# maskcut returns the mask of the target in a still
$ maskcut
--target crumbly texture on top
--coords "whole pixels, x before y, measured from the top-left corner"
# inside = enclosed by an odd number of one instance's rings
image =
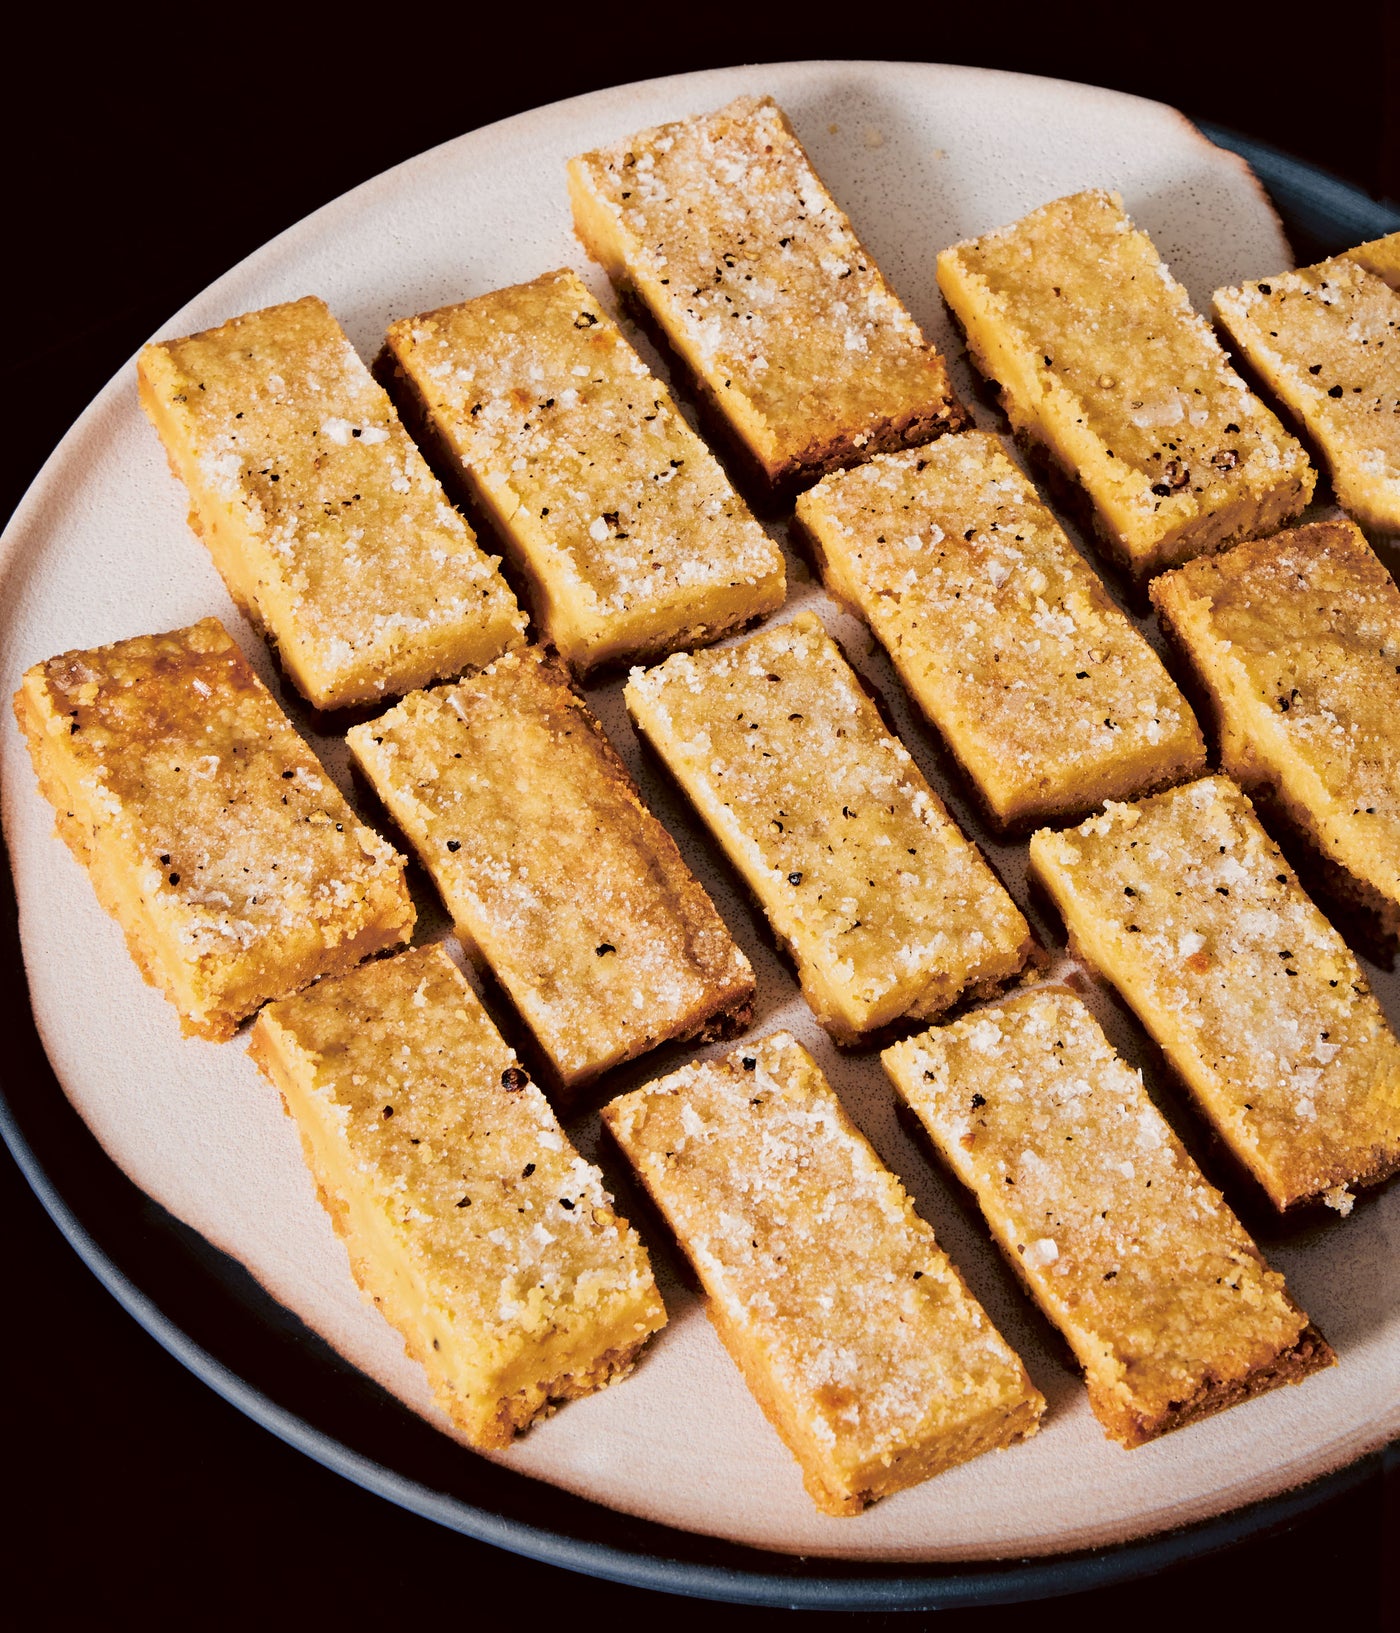
[[[1304,451],[1232,370],[1207,321],[1195,313],[1146,234],[1133,228],[1116,193],[1088,191],[1049,203],[1012,225],[947,250],[938,257],[940,286],[967,334],[972,359],[999,387],[1014,428],[1087,490],[1100,534],[1111,551],[1137,575],[1286,523],[1307,504],[1315,478]]]
[[[693,1035],[709,1023],[746,1018],[753,991],[753,971],[664,828],[645,807],[620,760],[558,665],[527,648],[454,685],[412,695],[382,718],[353,728],[347,737],[353,753],[435,880],[464,939],[491,967],[532,1029],[564,1084],[571,1087],[666,1040]]]
[[[630,713],[717,836],[796,959],[805,995],[820,1020],[840,1041],[850,1041],[905,1014],[934,1016],[978,984],[1002,982],[1019,971],[1032,950],[1029,926],[975,847],[963,837],[901,743],[888,733],[854,673],[815,615],[805,613],[727,650],[675,655],[651,672],[634,671],[625,692]]]
[[[771,1422],[802,1466],[807,1491],[828,1514],[856,1513],[873,1499],[1034,1431],[1045,1401],[977,1303],[900,1186],[849,1120],[814,1061],[789,1034],[779,1032],[711,1063],[694,1065],[604,1107],[604,1119],[675,1232],[705,1287],[715,1325]]]
[[[785,591],[783,558],[657,380],[573,271],[562,271],[396,324],[388,331],[388,349],[431,422],[535,580],[546,634],[575,666],[692,643],[780,605]]]
[[[103,905],[120,919],[138,965],[179,1007],[186,1030],[223,1038],[263,1000],[293,991],[318,975],[347,969],[367,953],[408,939],[415,915],[404,881],[404,859],[356,817],[218,620],[212,618],[185,629],[57,656],[29,669],[14,702],[45,793],[57,808],[59,833],[88,867]]]
[[[1385,282],[1393,290],[1400,290],[1400,231],[1358,246],[1346,252],[1348,257]]]
[[[1265,384],[1305,426],[1326,460],[1339,502],[1363,523],[1388,532],[1400,532],[1400,294],[1354,259],[1342,258],[1215,293],[1216,316]]]
[[[930,347],[810,165],[783,113],[771,99],[742,97],[713,113],[663,125],[570,162],[576,225],[590,250],[640,297],[773,480],[801,467],[827,468],[887,447],[926,440],[965,421],[940,355]]]
[[[325,1202],[348,1245],[358,1281],[404,1335],[409,1352],[424,1364],[440,1404],[479,1446],[500,1446],[556,1402],[601,1386],[628,1371],[636,1348],[666,1320],[645,1250],[626,1220],[616,1215],[598,1170],[576,1153],[541,1091],[531,1082],[440,945],[386,959],[267,1009],[254,1028],[252,1054],[288,1101]]]
[[[1031,865],[1065,917],[1074,944],[1115,984],[1180,1072],[1217,1131],[1280,1209],[1318,1197],[1347,1213],[1350,1185],[1376,1182],[1400,1166],[1400,1046],[1350,949],[1309,899],[1237,786],[1224,777],[1211,777],[1132,805],[1110,804],[1105,813],[1064,834],[1042,829],[1031,838]]]
[[[1391,935],[1400,934],[1400,590],[1354,523],[1322,522],[1253,542],[1154,580],[1152,595],[1166,624],[1202,678],[1218,718],[1224,768],[1248,789],[1260,788],[1282,803],[1291,821],[1358,886],[1358,903],[1374,909]]]
[[[821,552],[824,578],[834,594],[855,606],[883,642],[913,695],[947,739],[999,825],[1082,814],[1106,799],[1136,795],[1205,770],[1204,745],[1190,709],[1152,649],[1111,599],[1031,485],[991,434],[968,432],[922,449],[878,457],[857,470],[830,475],[798,499],[797,514]]]
[[[520,640],[525,623],[496,567],[446,497],[381,390],[322,300],[310,297],[233,319],[216,330],[146,346],[138,359],[142,400],[193,500],[192,516],[235,598],[277,643],[291,676],[312,703],[325,708],[370,702],[492,658]]]
[[[977,1011],[964,1019],[893,1047],[882,1057],[894,1083],[924,1124],[945,1162],[975,1196],[996,1239],[1046,1315],[1065,1334],[1085,1370],[1092,1407],[1111,1437],[1132,1446],[1277,1384],[1294,1381],[1334,1359],[1218,1193],[1203,1177],[1146,1093],[1140,1076],[1115,1053],[1084,1003],[1064,988],[1044,988]]]

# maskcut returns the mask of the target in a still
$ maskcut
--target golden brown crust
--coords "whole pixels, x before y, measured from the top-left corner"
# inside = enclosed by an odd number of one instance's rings
[[[1312,524],[1249,543],[1155,579],[1150,590],[1164,629],[1188,662],[1209,702],[1225,770],[1308,843],[1325,886],[1353,911],[1367,916],[1383,938],[1400,933],[1400,591],[1355,524],[1345,519]]]
[[[602,1189],[599,1171],[580,1160],[539,1090],[531,1084],[440,944],[372,965],[339,982],[323,982],[302,997],[270,1006],[252,1030],[249,1055],[284,1096],[321,1200],[346,1245],[357,1284],[401,1334],[408,1354],[424,1366],[438,1403],[476,1447],[500,1448],[555,1406],[625,1377],[649,1336],[666,1321],[643,1246]]]
[[[415,918],[399,856],[355,816],[217,619],[187,629],[60,655],[30,669],[14,701],[42,790],[56,810],[56,830],[87,869],[100,902],[120,923],[137,968],[177,1006],[184,1031],[221,1041],[266,1000],[293,992],[319,976],[343,973],[369,954],[407,940]]]
[[[807,612],[727,650],[676,655],[651,672],[635,671],[625,693],[630,716],[697,808],[763,909],[775,935],[796,961],[804,995],[820,1023],[843,1045],[861,1042],[902,1017],[932,1018],[975,989],[1006,982],[1017,976],[1035,945],[1028,925],[976,848],[962,836],[815,616]]]
[[[870,455],[923,441],[968,423],[938,353],[929,347],[818,178],[783,114],[770,99],[741,98],[716,112],[650,130],[569,162],[569,184],[576,228],[589,252],[648,309],[772,493]]]
[[[191,519],[241,610],[278,645],[280,661],[299,691],[319,710],[369,704],[488,660],[521,641],[524,621],[509,591],[413,445],[389,402],[322,301],[308,297],[232,319],[215,330],[146,346],[138,359],[139,397],[192,501]]]
[[[1127,1410],[1115,1410],[1116,1403],[1102,1396],[1090,1400],[1096,1415],[1112,1438],[1127,1447],[1136,1447],[1278,1387],[1301,1382],[1305,1377],[1336,1364],[1337,1356],[1318,1330],[1310,1323],[1294,1347],[1253,1371],[1244,1378],[1208,1381],[1192,1399],[1173,1406],[1159,1416],[1148,1420]]]
[[[1313,904],[1239,788],[1224,777],[1211,777],[1132,804],[1110,804],[1104,814],[1063,833],[1040,829],[1031,840],[1031,865],[1087,959],[1111,980],[1157,1041],[1219,1135],[1280,1211],[1319,1200],[1349,1213],[1352,1186],[1373,1184],[1400,1168],[1400,1046],[1354,955]]]
[[[1107,799],[1130,797],[1197,775],[1205,769],[1204,745],[1190,710],[1154,652],[1112,600],[995,437],[974,431],[825,479],[798,499],[797,513],[821,560],[824,583],[854,608],[881,640],[910,692],[944,738],[998,829],[1003,832],[1054,816],[1084,815]]]
[[[782,553],[749,513],[711,454],[576,274],[565,270],[391,325],[384,358],[401,398],[410,398],[413,423],[429,425],[445,469],[457,472],[507,545],[508,558],[529,583],[532,608],[543,635],[576,673],[707,642],[780,606],[786,589]]]
[[[1093,500],[1098,530],[1113,554],[1135,577],[1280,526],[1299,513],[1311,495],[1315,477],[1304,452],[1231,370],[1218,343],[1143,233],[1132,228],[1116,195],[1095,189],[1047,204],[1011,226],[945,250],[937,257],[940,288],[963,328],[972,362],[997,387],[1013,428],[1083,486]]]
[[[1209,1185],[1146,1093],[1140,1077],[1116,1054],[1086,1006],[1066,987],[1048,986],[995,1004],[897,1045],[882,1056],[888,1074],[955,1176],[969,1189],[1002,1252],[1041,1311],[1061,1331],[1084,1372],[1091,1406],[1110,1436],[1132,1446],[1329,1363],[1333,1356],[1217,1191]]]
[[[1394,357],[1400,346],[1400,294],[1353,258],[1342,257],[1214,293],[1215,316],[1254,373],[1322,455],[1339,502],[1365,525],[1386,532],[1400,532],[1400,389]]]
[[[875,1499],[1034,1432],[1045,1404],[1019,1361],[996,1332],[900,1186],[850,1121],[810,1056],[787,1033],[778,1033],[619,1098],[602,1111],[605,1122],[688,1255],[705,1289],[710,1319],[770,1423],[798,1461],[807,1491],[824,1513],[856,1515]]]
[[[753,972],[666,830],[647,809],[618,755],[571,685],[564,667],[529,648],[449,687],[412,695],[386,716],[350,730],[350,749],[432,874],[466,943],[479,950],[529,1024],[564,1087],[574,1089],[621,1061],[744,1013],[753,1002]]]

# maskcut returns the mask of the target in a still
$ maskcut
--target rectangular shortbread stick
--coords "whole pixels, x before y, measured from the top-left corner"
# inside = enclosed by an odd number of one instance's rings
[[[1133,227],[1117,194],[1092,190],[1052,202],[1007,227],[945,250],[938,257],[939,286],[966,334],[970,356],[982,374],[996,383],[1015,432],[1088,494],[1098,534],[1111,555],[1137,579],[1235,540],[1277,529],[1299,513],[1311,497],[1316,477],[1303,450],[1231,369],[1208,323],[1192,310],[1185,289],[1173,279],[1148,236]]]
[[[342,973],[371,953],[407,940],[416,919],[399,855],[355,815],[218,620],[210,618],[188,628],[57,656],[28,669],[14,702],[43,792],[57,810],[57,831],[87,869],[101,904],[119,921],[140,972],[176,1005],[185,1032],[223,1040],[265,1000],[290,994],[319,976]]]
[[[1400,1167],[1400,1047],[1354,955],[1306,895],[1241,791],[1225,777],[1211,777],[1133,804],[1115,805],[1067,833],[1040,830],[1031,838],[1031,867],[1060,910],[1076,948],[1114,984],[1167,1055],[1217,1132],[1280,1210],[1315,1199],[1349,1213],[1352,1186],[1373,1185]]]
[[[309,297],[249,314],[192,337],[149,344],[138,357],[141,400],[191,498],[191,518],[238,606],[277,646],[282,663],[299,691],[318,709],[372,703],[489,661],[523,638],[524,620],[493,559],[484,554],[405,431],[390,403],[323,302]]]
[[[1389,936],[1400,935],[1400,590],[1354,523],[1321,522],[1248,543],[1157,578],[1150,589],[1159,613],[1208,694],[1219,732],[1223,768],[1251,793],[1280,803],[1292,825],[1308,837],[1326,864],[1327,882],[1352,904],[1374,915]]]
[[[1209,1185],[1144,1090],[1141,1076],[1116,1055],[1087,1007],[1067,989],[1050,987],[1012,998],[890,1048],[881,1059],[953,1174],[972,1192],[998,1244],[1047,1318],[1064,1334],[1085,1372],[1091,1407],[1111,1438],[1131,1447],[1333,1363],[1335,1357],[1214,1187]]]
[[[917,450],[878,457],[865,466],[826,477],[797,500],[797,516],[819,552],[826,587],[863,617],[881,641],[914,698],[945,738],[999,828],[1081,815],[1107,799],[1131,797],[1198,774],[1205,769],[1204,743],[1190,709],[1153,650],[1117,606],[995,436],[972,431]]]
[[[413,694],[384,716],[350,730],[351,751],[438,886],[467,948],[490,967],[524,1017],[565,1087],[571,1088],[665,1041],[746,1024],[754,987],[752,969],[665,829],[643,804],[624,766],[560,668],[531,647],[453,685]]]
[[[1400,532],[1400,294],[1356,259],[1343,257],[1214,293],[1216,319],[1270,393],[1301,423],[1323,457],[1339,503],[1363,524],[1389,533]]]
[[[666,1320],[644,1247],[604,1190],[600,1172],[576,1153],[539,1088],[532,1084],[440,944],[377,962],[265,1009],[253,1029],[250,1052],[297,1121],[307,1161],[362,1289],[403,1336],[408,1353],[424,1366],[439,1405],[477,1448],[501,1447],[560,1402],[601,1388],[630,1372],[639,1348]]]
[[[624,694],[631,717],[697,808],[794,957],[805,997],[819,1020],[839,1041],[849,1043],[903,1016],[931,1019],[967,993],[999,985],[1020,971],[1034,948],[1027,922],[975,847],[964,838],[902,744],[888,732],[852,670],[815,615],[805,612],[786,625],[770,627],[729,649],[675,655],[652,671],[634,671]]]
[[[713,113],[657,127],[569,161],[569,187],[577,233],[614,281],[642,302],[744,455],[771,489],[782,490],[884,450],[922,443],[967,423],[940,355],[930,347],[817,175],[782,111],[768,98],[742,97]]]
[[[528,580],[535,617],[543,635],[577,674],[623,658],[654,656],[706,642],[783,604],[786,574],[780,549],[753,518],[716,460],[576,274],[566,270],[392,325],[386,345],[407,415],[445,455],[439,468],[461,470],[471,493],[507,541],[507,554]]]
[[[1045,1401],[977,1303],[900,1186],[845,1114],[815,1062],[790,1034],[779,1032],[710,1063],[693,1065],[607,1105],[603,1117],[680,1242],[704,1286],[710,1318],[768,1419],[801,1466],[806,1490],[824,1513],[857,1514],[870,1502],[1035,1431]]]

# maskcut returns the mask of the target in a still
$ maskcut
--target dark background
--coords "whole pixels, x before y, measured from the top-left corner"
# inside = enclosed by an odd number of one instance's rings
[[[1291,22],[1282,8],[968,7],[951,20],[874,7],[864,25],[822,25],[800,12],[523,12],[519,19],[460,8],[453,22],[381,6],[346,39],[349,12],[220,12],[223,34],[195,33],[191,13],[92,26],[54,8],[13,49],[4,108],[11,338],[2,355],[7,422],[0,514],[6,516],[84,404],[178,306],[275,233],[365,178],[457,134],[542,103],[627,80],[738,62],[848,56],[970,63],[1093,82],[1173,103],[1191,115],[1261,138],[1378,196],[1400,199],[1400,7],[1353,2]],[[410,1617],[416,1624],[509,1618],[557,1628],[633,1616],[756,1622],[778,1614],[708,1607],[594,1581],[497,1552],[392,1507],[284,1446],[181,1368],[121,1310],[62,1240],[8,1158],[0,1154],[0,1238],[7,1246],[1,1442],[10,1498],[0,1604],[23,1628],[75,1627],[118,1616],[153,1627],[287,1626],[312,1614],[350,1628]],[[1357,1630],[1400,1623],[1400,1475],[1372,1470],[1359,1484],[1279,1533],[1060,1605],[1064,1613],[1163,1627],[1244,1608],[1260,1624],[1341,1616]],[[949,1611],[940,1627],[1029,1627],[1047,1607]],[[0,1063],[17,1075],[31,1070],[19,1040]]]

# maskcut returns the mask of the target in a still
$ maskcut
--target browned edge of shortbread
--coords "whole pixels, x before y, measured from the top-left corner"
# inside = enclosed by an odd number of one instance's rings
[[[1336,1364],[1337,1356],[1319,1330],[1309,1322],[1293,1346],[1237,1379],[1207,1379],[1189,1400],[1171,1403],[1163,1413],[1152,1419],[1119,1407],[1103,1394],[1090,1388],[1090,1407],[1109,1436],[1130,1450],[1283,1385],[1297,1384],[1310,1375]]]

